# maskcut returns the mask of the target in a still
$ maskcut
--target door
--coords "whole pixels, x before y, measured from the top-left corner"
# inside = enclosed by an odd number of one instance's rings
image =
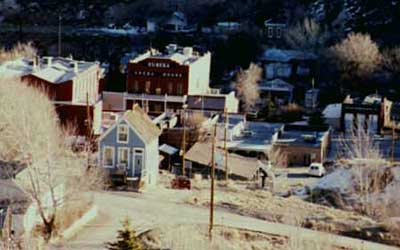
[[[132,170],[134,175],[132,176],[140,176],[144,169],[144,154],[143,149],[134,148],[133,151],[133,162],[132,166],[133,166]]]
[[[305,154],[304,157],[304,166],[309,166],[311,163],[311,155],[309,154]]]

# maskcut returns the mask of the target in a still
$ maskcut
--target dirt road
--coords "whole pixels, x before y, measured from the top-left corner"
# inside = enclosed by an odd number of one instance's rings
[[[68,249],[93,250],[104,249],[104,242],[115,240],[116,233],[120,226],[120,221],[126,216],[130,217],[138,233],[164,225],[191,224],[208,224],[208,209],[176,203],[177,199],[172,199],[167,195],[155,195],[151,193],[141,194],[117,192],[103,192],[95,194],[95,201],[100,211],[100,213],[97,219],[84,228],[75,238],[65,243],[64,247],[58,249]],[[237,215],[223,210],[216,210],[215,215],[215,224],[242,229],[245,229],[291,237],[297,237],[301,236],[303,239],[322,240],[325,242],[350,249],[377,250],[400,250],[396,248],[345,237],[337,236],[282,224],[272,223],[254,218]],[[181,191],[181,195],[185,195],[185,191]]]

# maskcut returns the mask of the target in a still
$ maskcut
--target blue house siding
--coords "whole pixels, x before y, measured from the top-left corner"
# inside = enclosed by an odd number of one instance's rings
[[[134,160],[133,155],[134,149],[142,149],[145,156],[146,154],[145,144],[143,141],[135,132],[129,125],[129,130],[128,143],[118,143],[117,140],[118,129],[118,125],[128,125],[123,119],[119,124],[112,129],[104,138],[102,138],[99,144],[100,154],[100,163],[103,164],[103,153],[104,147],[110,146],[114,148],[114,167],[116,167],[119,161],[118,156],[118,152],[119,148],[129,148],[128,173],[129,177],[141,177],[142,170],[138,168],[135,168],[135,172],[133,176],[132,175],[130,170],[134,167]],[[143,164],[146,164],[145,160]]]

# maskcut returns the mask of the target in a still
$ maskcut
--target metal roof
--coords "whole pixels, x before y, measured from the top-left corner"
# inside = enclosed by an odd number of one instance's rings
[[[173,155],[177,153],[179,150],[176,148],[167,144],[164,144],[159,147],[159,149],[160,151],[169,155]]]

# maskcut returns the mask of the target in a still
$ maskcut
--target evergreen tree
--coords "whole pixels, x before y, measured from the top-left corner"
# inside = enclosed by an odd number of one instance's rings
[[[122,222],[123,228],[119,230],[118,229],[118,233],[117,240],[114,242],[110,242],[106,243],[107,249],[110,250],[142,250],[142,248],[140,244],[138,239],[137,239],[135,230],[132,227],[129,218],[125,218]]]

